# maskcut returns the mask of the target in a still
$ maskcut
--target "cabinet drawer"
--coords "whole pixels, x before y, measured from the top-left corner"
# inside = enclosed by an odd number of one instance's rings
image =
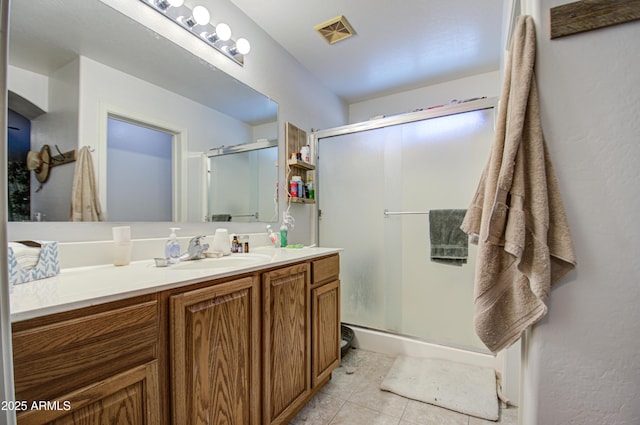
[[[139,366],[85,387],[54,400],[48,400],[55,408],[35,409],[18,413],[18,425],[65,424],[116,424],[139,425],[156,425],[161,423],[160,412],[160,402],[158,362],[154,360],[144,365]]]
[[[313,261],[312,264],[312,283],[314,284],[338,278],[340,270],[340,261],[338,255],[332,255],[332,256]]]
[[[14,368],[16,397],[21,400],[43,400],[54,399],[57,395],[65,394],[130,367],[147,362],[157,357],[159,338],[159,307],[157,299],[148,299],[135,304],[116,307],[105,311],[90,313],[80,310],[76,316],[66,316],[62,319],[49,321],[38,319],[32,327],[20,325],[13,335]]]

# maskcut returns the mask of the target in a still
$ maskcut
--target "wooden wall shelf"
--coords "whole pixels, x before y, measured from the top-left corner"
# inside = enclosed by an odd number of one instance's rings
[[[291,197],[289,198],[291,202],[291,203],[310,204],[314,204],[315,202],[315,200],[314,199],[302,198]]]
[[[307,163],[307,162],[295,159],[289,159],[288,162],[289,166],[292,166],[305,169],[310,171],[315,169],[316,168],[314,164]]]
[[[287,183],[294,176],[300,176],[303,185],[307,186],[307,175],[316,169],[315,165],[298,159],[291,159],[291,154],[295,154],[301,152],[303,146],[308,145],[307,132],[288,122],[287,122],[285,126],[285,137],[286,153],[288,169],[286,177]],[[315,204],[315,199],[302,198],[298,197],[293,197],[289,194],[288,198],[291,203],[306,204]]]

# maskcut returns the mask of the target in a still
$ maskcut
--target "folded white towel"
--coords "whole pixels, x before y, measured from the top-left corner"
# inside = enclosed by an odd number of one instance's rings
[[[36,266],[40,258],[41,247],[34,247],[25,245],[21,243],[15,242],[9,242],[8,245],[12,251],[15,259],[18,264],[22,269],[27,270],[31,269]]]

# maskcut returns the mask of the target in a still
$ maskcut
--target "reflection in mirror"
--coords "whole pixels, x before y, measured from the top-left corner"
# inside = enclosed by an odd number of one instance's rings
[[[278,154],[277,141],[269,141],[265,140],[250,144],[240,145],[235,147],[214,149],[208,154],[208,199],[207,220],[216,221],[249,222],[278,222],[277,185],[278,177],[277,158]]]
[[[173,135],[164,131],[110,117],[107,126],[107,203],[106,208],[109,213],[109,219],[113,221],[171,221],[173,216],[172,181],[172,153]],[[135,181],[137,191],[119,190],[118,188],[126,187]],[[130,208],[137,203],[140,207]]]
[[[208,201],[203,201],[204,183],[202,176],[204,165],[199,156],[214,146],[250,143],[259,139],[278,139],[277,104],[136,21],[98,0],[67,0],[63,2],[46,0],[15,0],[10,3],[8,93],[10,110],[22,116],[15,124],[9,123],[11,136],[21,136],[9,141],[11,205],[10,219],[17,221],[35,220],[68,221],[74,162],[53,167],[46,183],[37,182],[33,172],[25,171],[26,151],[40,152],[44,145],[49,145],[54,153],[71,151],[87,145],[91,147],[101,206],[108,221],[181,221],[202,222]],[[107,140],[108,118],[114,116],[129,122],[143,123],[151,128],[168,130],[172,135],[171,184],[157,184],[157,189],[167,191],[172,203],[170,216],[147,215],[128,217],[110,209],[109,197],[126,191],[130,199],[139,199],[143,189],[130,179],[125,187],[111,178],[116,171],[110,166]],[[142,13],[155,13],[141,2],[132,2],[131,7],[140,7]],[[143,210],[139,203],[128,206],[129,210]],[[238,169],[237,173],[245,174],[251,171]],[[238,191],[238,198],[248,194]]]

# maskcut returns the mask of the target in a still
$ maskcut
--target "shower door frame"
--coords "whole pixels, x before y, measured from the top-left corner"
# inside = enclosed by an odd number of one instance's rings
[[[429,121],[433,119],[441,118],[493,109],[494,123],[498,102],[498,97],[465,101],[443,106],[386,117],[310,133],[309,143],[312,148],[314,161],[317,165],[315,178],[316,202],[312,211],[311,220],[315,220],[315,227],[313,227],[312,243],[318,244],[323,243],[321,239],[320,222],[322,211],[321,207],[323,190],[321,179],[324,174],[320,169],[320,139],[324,140],[393,127],[400,127],[414,123]],[[392,324],[388,323],[384,326],[379,327],[372,323],[350,322],[354,326],[395,335],[414,340],[429,343],[485,354],[490,353],[486,348],[472,344],[467,344],[439,339],[431,339],[424,336],[405,332],[399,328],[395,329]],[[385,307],[384,312],[390,312]],[[486,158],[479,159],[484,162]],[[420,212],[421,215],[427,212]]]

